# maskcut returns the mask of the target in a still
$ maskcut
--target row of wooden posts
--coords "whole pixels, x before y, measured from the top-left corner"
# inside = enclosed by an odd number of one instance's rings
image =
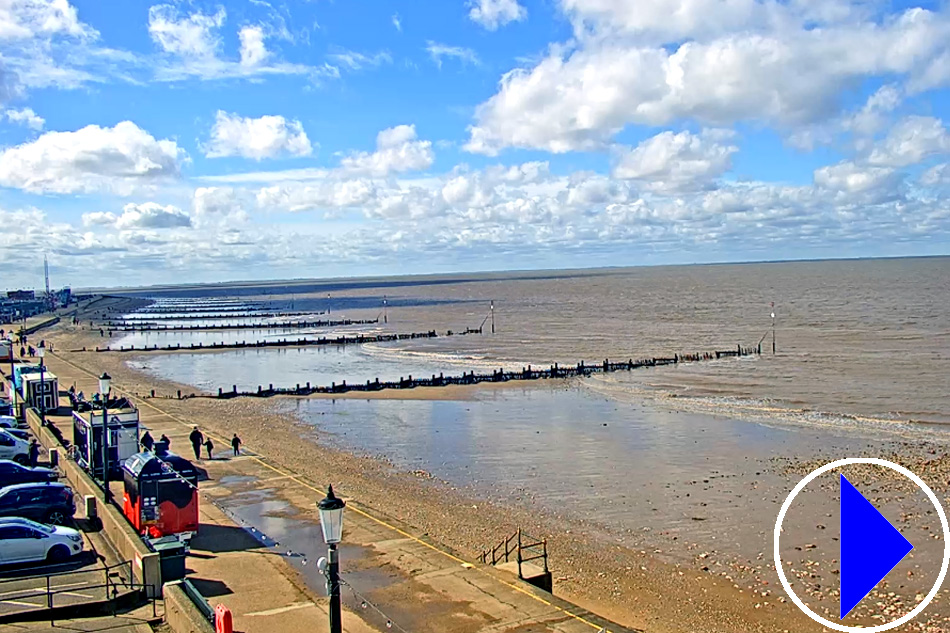
[[[741,357],[761,354],[761,345],[746,348],[739,345],[734,349],[674,355],[670,357],[659,357],[613,362],[606,358],[602,363],[590,364],[582,361],[575,365],[563,366],[556,363],[545,369],[535,368],[529,365],[518,371],[494,370],[490,373],[477,374],[473,371],[454,376],[446,376],[442,373],[426,378],[402,377],[397,381],[368,380],[364,383],[333,382],[328,386],[315,386],[308,382],[304,385],[298,384],[291,388],[259,385],[256,391],[238,391],[236,384],[229,392],[219,387],[217,395],[192,395],[184,397],[208,397],[225,399],[239,397],[269,397],[281,395],[304,396],[315,394],[335,394],[429,387],[440,387],[452,385],[472,385],[480,383],[569,378],[597,373],[607,373],[676,364],[684,362],[699,362],[731,357]],[[182,391],[177,391],[177,398],[182,399]],[[158,397],[153,389],[150,397]]]
[[[279,339],[271,341],[245,341],[230,343],[223,342],[206,344],[202,343],[184,345],[180,344],[161,346],[157,345],[137,347],[133,345],[127,346],[121,345],[117,348],[113,347],[96,347],[95,352],[157,352],[235,349],[258,348],[301,347],[335,345],[340,346],[382,342],[387,342],[425,338],[435,338],[441,336],[434,330],[426,332],[415,333],[340,336],[331,338],[325,337],[314,339]],[[454,336],[470,334],[481,334],[481,328],[468,328],[462,331],[447,331],[444,336]],[[87,351],[83,348],[75,351]]]
[[[111,331],[130,332],[200,331],[215,330],[266,329],[297,329],[319,327],[332,327],[379,324],[379,318],[359,320],[346,319],[340,320],[324,320],[280,322],[231,323],[184,325],[162,325],[150,322],[136,325],[134,321],[111,323],[103,326]]]

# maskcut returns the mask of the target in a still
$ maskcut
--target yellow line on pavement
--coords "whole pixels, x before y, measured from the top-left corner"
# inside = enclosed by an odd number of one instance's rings
[[[351,510],[407,538],[462,565],[469,565],[466,561],[427,542],[358,508],[350,506]],[[490,574],[483,569],[476,567],[471,567],[479,572],[490,576],[497,581],[541,603],[589,626],[600,631],[602,627],[586,619],[552,603],[521,587]],[[318,494],[324,494],[324,492],[290,472],[285,472],[269,463],[255,456],[247,456],[263,466]],[[194,425],[124,390],[118,388],[113,384],[113,390],[126,393],[126,397],[136,401],[181,424],[189,427]],[[88,375],[96,378],[95,374],[55,354],[59,360]],[[230,442],[219,436],[214,436],[209,432],[209,437],[213,436],[223,443]]]

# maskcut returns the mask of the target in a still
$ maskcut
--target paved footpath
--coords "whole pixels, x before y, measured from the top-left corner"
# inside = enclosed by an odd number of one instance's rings
[[[320,534],[315,503],[325,492],[294,473],[278,468],[252,453],[236,457],[201,461],[196,464],[207,471],[208,480],[200,482],[200,529],[187,562],[189,578],[213,604],[224,603],[234,614],[235,630],[251,633],[272,631],[317,633],[328,630],[327,600],[321,586],[314,560],[325,551]],[[340,552],[350,585],[344,588],[344,630],[353,633],[376,630],[457,632],[590,633],[604,629],[618,633],[627,630],[604,620],[579,607],[534,588],[497,569],[467,560],[414,534],[414,529],[377,517],[348,498],[345,544]],[[156,438],[167,433],[174,451],[192,459],[187,438],[192,424],[162,409],[160,402],[129,397],[139,407],[142,425]],[[61,387],[72,384],[89,395],[97,391],[95,374],[73,363],[68,354],[47,354],[47,364],[58,375]],[[228,439],[211,435],[222,456],[229,447]]]

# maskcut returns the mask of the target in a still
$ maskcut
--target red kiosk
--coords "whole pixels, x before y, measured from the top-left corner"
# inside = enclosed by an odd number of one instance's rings
[[[123,512],[139,533],[150,538],[176,536],[180,539],[187,540],[198,531],[198,474],[191,462],[168,451],[163,441],[155,444],[155,452],[137,453],[126,460],[123,465],[124,489]]]

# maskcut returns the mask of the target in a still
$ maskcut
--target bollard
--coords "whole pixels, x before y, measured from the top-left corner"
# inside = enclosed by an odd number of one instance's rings
[[[150,392],[150,396],[151,398],[155,398],[155,391],[153,388]]]
[[[219,604],[215,606],[214,614],[215,626],[215,633],[233,633],[233,628],[232,613],[227,607],[222,604]]]
[[[86,516],[88,520],[93,521],[98,517],[97,500],[94,495],[84,495],[83,499],[85,516]]]
[[[56,468],[59,464],[59,455],[60,453],[58,448],[49,448],[49,460],[51,468]]]
[[[223,390],[220,386],[218,389],[218,396],[220,399],[223,395]]]
[[[177,397],[180,401],[181,397],[181,390],[177,390]]]
[[[232,391],[234,395],[237,395],[237,389],[236,385],[232,385]]]

